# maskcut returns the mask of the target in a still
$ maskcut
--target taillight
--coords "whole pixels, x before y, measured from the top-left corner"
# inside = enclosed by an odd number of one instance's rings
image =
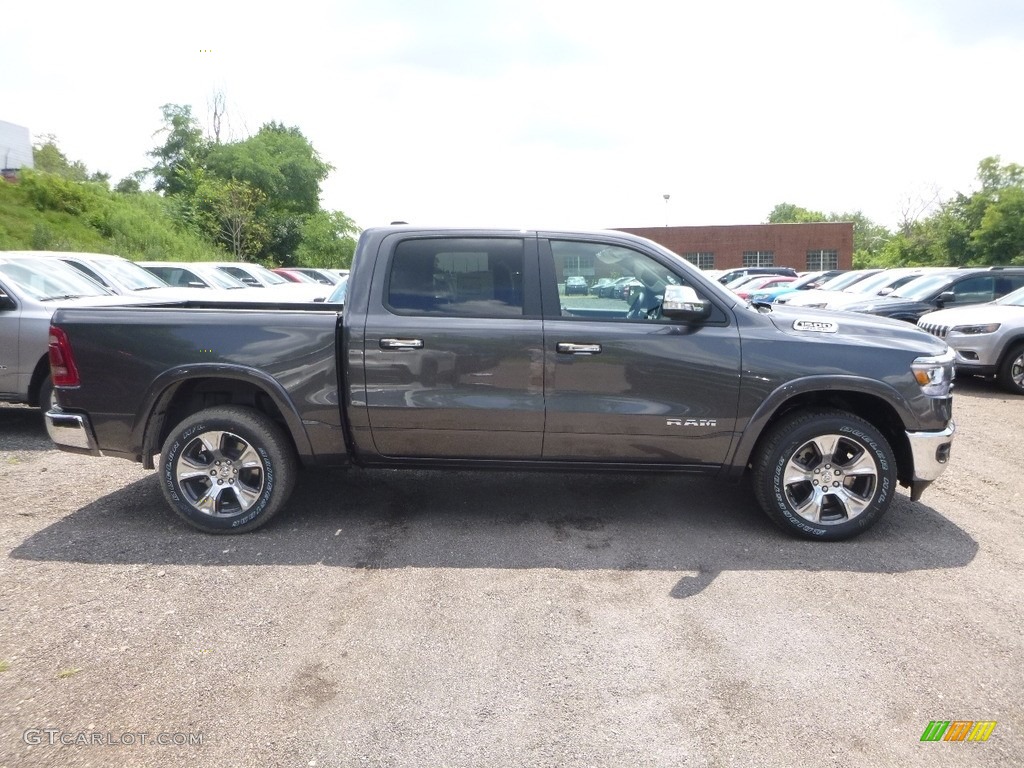
[[[62,329],[51,325],[49,333],[48,354],[52,381],[54,386],[80,386],[79,376],[68,337]]]

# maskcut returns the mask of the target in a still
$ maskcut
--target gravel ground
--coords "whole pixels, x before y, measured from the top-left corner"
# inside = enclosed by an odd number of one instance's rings
[[[903,490],[884,521],[853,543],[825,544],[793,540],[770,525],[746,489],[679,477],[360,471],[305,475],[286,512],[267,528],[243,537],[211,537],[189,530],[167,510],[153,474],[124,461],[73,456],[51,449],[35,410],[0,407],[0,766],[893,766],[1019,766],[1024,764],[1024,614],[1021,443],[1024,403],[983,382],[957,382],[958,437],[950,470],[915,504]],[[930,720],[997,720],[991,739],[982,743],[920,742]]]

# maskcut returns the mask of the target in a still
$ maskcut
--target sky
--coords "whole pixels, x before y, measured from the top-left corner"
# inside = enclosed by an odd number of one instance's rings
[[[66,155],[117,180],[152,163],[146,153],[160,142],[161,104],[188,104],[207,130],[213,94],[222,93],[228,106],[221,138],[244,139],[270,120],[298,127],[334,170],[322,186],[322,206],[347,213],[362,229],[399,220],[426,225],[586,228],[760,223],[783,201],[823,212],[860,212],[890,228],[935,200],[974,189],[978,162],[989,155],[1024,165],[1024,0],[862,0],[840,3],[817,0],[674,0],[431,0],[292,0],[286,2],[39,0],[5,5],[0,53],[0,120],[27,126],[35,137],[52,134]]]

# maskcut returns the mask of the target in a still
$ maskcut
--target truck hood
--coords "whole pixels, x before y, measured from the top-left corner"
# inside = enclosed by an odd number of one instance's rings
[[[832,338],[838,341],[850,341],[889,348],[901,347],[919,354],[941,354],[948,348],[944,342],[912,325],[902,321],[869,315],[782,305],[773,305],[769,316],[773,324],[783,333],[799,338]]]
[[[992,303],[986,303],[935,311],[921,317],[920,322],[941,326],[952,327],[963,325],[979,325],[993,323],[1008,323],[1013,322],[1024,325],[1024,306],[999,305]]]
[[[934,305],[927,302],[909,300],[898,298],[874,297],[874,298],[844,305],[842,310],[852,312],[869,313],[883,316],[887,316],[899,313],[905,313],[918,315],[934,309]]]

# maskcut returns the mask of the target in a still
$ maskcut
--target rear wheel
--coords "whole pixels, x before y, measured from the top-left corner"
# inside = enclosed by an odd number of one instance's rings
[[[873,525],[890,506],[896,483],[896,465],[893,452],[884,436],[866,421],[844,411],[825,410],[793,414],[776,424],[765,437],[755,458],[753,476],[756,497],[768,516],[783,529],[807,539],[842,540],[858,535]]]
[[[297,461],[290,441],[282,429],[265,415],[250,408],[223,406],[201,411],[178,424],[164,442],[161,460],[162,488],[166,499],[178,515],[195,528],[210,533],[238,533],[252,531],[268,522],[285,504],[293,489],[297,468]]]
[[[1000,385],[1009,392],[1019,395],[1024,395],[1024,345],[1017,345],[1005,355],[1000,365],[997,375],[997,379]]]

